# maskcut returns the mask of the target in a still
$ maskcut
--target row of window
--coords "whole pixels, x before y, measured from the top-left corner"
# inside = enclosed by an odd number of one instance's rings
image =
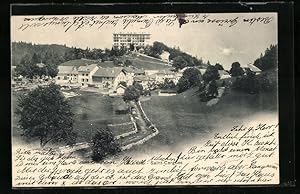
[[[75,74],[67,74],[67,76],[78,76]],[[82,76],[88,76],[88,74],[82,74]]]
[[[133,42],[131,41],[136,42],[145,42],[145,39],[119,39],[115,38],[114,41],[115,42],[119,42],[117,41],[124,42]]]

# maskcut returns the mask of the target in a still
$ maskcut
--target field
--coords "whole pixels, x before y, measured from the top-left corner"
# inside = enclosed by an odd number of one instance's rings
[[[115,97],[114,98],[93,93],[89,92],[85,92],[79,91],[81,95],[73,97],[68,99],[72,107],[72,111],[75,115],[74,117],[75,121],[74,125],[74,129],[78,134],[77,142],[90,141],[97,130],[104,127],[108,124],[117,124],[130,121],[129,115],[125,114],[119,115],[115,114],[114,109],[118,101],[122,100],[121,98]],[[131,124],[126,126],[109,126],[115,136],[132,130]],[[21,132],[17,126],[18,116],[19,115],[13,114],[13,135],[17,137],[20,136]],[[21,95],[23,94],[19,92],[13,94],[13,109],[15,113],[17,106],[17,96]]]
[[[156,70],[170,68],[169,66],[165,65],[166,64],[160,61],[161,60],[146,57],[142,56],[133,56],[135,57],[129,56],[123,56],[123,59],[126,60],[126,59],[132,62],[132,66],[142,69],[149,70]]]
[[[74,66],[78,67],[82,65],[89,64],[87,65],[94,64],[100,63],[96,60],[84,59],[75,59],[77,60],[72,60],[65,62],[59,65],[64,66]]]
[[[219,103],[214,106],[206,106],[206,102],[201,102],[197,95],[197,91],[195,88],[176,96],[164,97],[156,96],[152,96],[150,100],[141,102],[145,111],[150,120],[156,125],[160,132],[157,136],[145,144],[143,149],[147,150],[154,147],[160,148],[164,147],[168,147],[171,149],[176,149],[176,145],[188,143],[192,139],[203,138],[217,128],[221,128],[225,123],[229,123],[233,124],[241,119],[249,117],[258,112],[277,112],[277,99],[275,94],[269,93],[262,93],[258,95],[253,95],[235,92],[236,91],[228,91],[224,94]]]
[[[119,115],[115,114],[114,109],[115,101],[123,100],[117,97],[113,98],[108,96],[103,96],[98,94],[92,93],[86,93],[83,95],[70,98],[70,102],[72,106],[72,111],[75,115],[75,119],[74,128],[77,133],[78,131],[78,142],[91,140],[93,136],[99,128],[103,128],[107,125],[112,124],[118,124],[130,121],[129,115],[125,114],[124,116],[123,114]],[[122,133],[130,131],[130,127],[123,126],[117,126],[115,127],[110,127],[115,135],[118,135]]]

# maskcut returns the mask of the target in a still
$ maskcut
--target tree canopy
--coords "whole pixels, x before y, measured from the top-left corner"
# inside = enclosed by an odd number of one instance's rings
[[[34,54],[31,59],[29,55],[25,55],[21,60],[20,64],[16,66],[16,76],[21,75],[24,77],[32,78],[36,77],[45,76],[55,77],[57,75],[58,71],[58,69],[56,65],[52,63],[47,63],[42,65],[45,65],[40,67],[36,64],[39,60],[39,59],[38,55]]]
[[[203,79],[205,83],[209,83],[211,81],[220,79],[220,74],[219,76],[218,68],[215,66],[212,65],[208,66],[208,67],[203,75]]]
[[[244,75],[244,71],[241,66],[239,62],[236,62],[232,63],[232,64],[231,68],[229,72],[232,77],[235,77]]]
[[[263,71],[271,69],[277,68],[278,64],[278,47],[277,45],[273,45],[271,44],[269,48],[266,49],[264,55],[260,54],[262,55],[257,59],[254,61],[254,65],[259,68],[259,69]]]
[[[218,63],[216,63],[215,66],[218,70],[224,70],[224,69],[222,65]]]
[[[19,124],[23,132],[23,135],[27,138],[36,138],[40,140],[41,147],[43,147],[49,142],[65,142],[68,144],[73,144],[76,139],[76,134],[73,130],[73,114],[70,105],[61,92],[59,86],[54,84],[50,84],[49,86],[43,87],[39,86],[39,87],[29,92],[28,94],[23,96],[18,99],[18,107],[19,107],[17,112],[20,116]]]
[[[177,87],[179,93],[184,91],[188,89],[193,86],[200,86],[201,84],[202,78],[201,73],[198,69],[194,68],[188,68],[183,72],[183,76],[178,80]]]
[[[111,131],[108,128],[104,129],[99,129],[93,138],[92,151],[92,160],[96,161],[96,162],[100,161],[106,157],[106,156],[115,154],[120,151],[120,147],[118,143],[114,140],[114,137]]]
[[[177,68],[175,69],[177,70],[181,69],[187,66],[188,66],[188,64],[186,60],[181,56],[178,56],[174,58],[173,61],[173,67]]]
[[[138,101],[139,98],[141,94],[139,89],[137,88],[133,85],[132,86],[128,86],[125,90],[123,98],[124,101],[134,101],[132,100]]]

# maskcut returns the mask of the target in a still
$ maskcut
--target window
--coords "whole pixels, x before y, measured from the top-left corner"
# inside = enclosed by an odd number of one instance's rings
[[[66,75],[69,76],[69,74]]]
[[[81,75],[84,76],[84,74]]]
[[[57,77],[58,80],[60,80],[60,77]]]
[[[88,82],[88,79],[86,79],[86,82]]]
[[[82,79],[82,82],[84,82],[84,79]]]
[[[85,75],[88,76],[88,74]]]

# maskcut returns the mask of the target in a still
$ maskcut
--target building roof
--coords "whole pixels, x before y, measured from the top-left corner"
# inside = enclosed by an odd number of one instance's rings
[[[38,63],[36,64],[39,68],[43,68],[45,65],[45,64],[41,62],[42,63]]]
[[[206,69],[201,69],[203,68],[199,69],[199,70],[202,76],[206,71]]]
[[[102,61],[104,62],[99,62],[98,65],[102,67],[114,67],[115,66],[113,61]]]
[[[95,73],[93,76],[94,77],[113,77],[113,78],[118,76],[123,69],[122,67],[115,67],[111,68],[99,68]]]
[[[247,65],[250,70],[254,72],[261,72],[261,70],[257,67],[252,64],[249,64]]]
[[[159,70],[157,74],[165,74],[163,75],[168,74],[173,74],[175,73],[168,69],[162,69],[160,70]]]
[[[59,72],[57,73],[61,74],[76,73],[77,73],[76,67],[74,66],[58,66],[58,70]]]
[[[123,84],[118,84],[117,88],[121,88],[126,89],[126,86],[122,85]]]
[[[134,68],[133,70],[135,74],[144,74],[146,72],[142,69]]]
[[[162,89],[158,92],[163,93],[177,93],[177,90],[175,89]]]
[[[123,68],[124,70],[125,71],[129,73],[134,73],[135,72],[133,68],[129,67],[125,67]]]
[[[97,68],[97,64],[92,64],[90,65],[86,64],[86,65],[79,66],[78,71],[81,72],[91,72],[96,66]]]
[[[143,75],[139,75],[134,77],[134,81],[149,81],[156,80],[152,77],[151,77]]]

